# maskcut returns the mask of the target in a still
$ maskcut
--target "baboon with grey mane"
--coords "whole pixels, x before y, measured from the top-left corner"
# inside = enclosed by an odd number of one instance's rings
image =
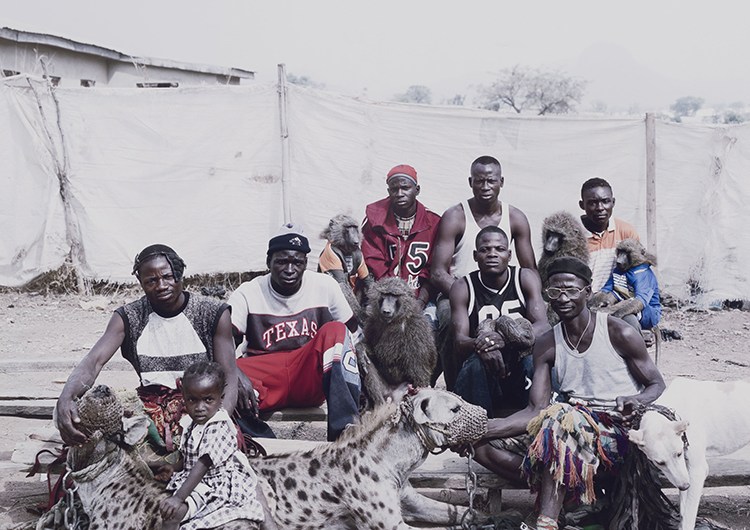
[[[542,293],[544,300],[548,303],[548,298],[545,291],[548,286],[548,267],[553,260],[565,256],[576,257],[585,263],[589,263],[589,253],[587,239],[581,221],[567,211],[558,211],[545,218],[542,225],[542,236],[543,250],[537,266],[542,283]],[[555,325],[560,319],[548,304],[547,311],[547,317],[550,325]]]
[[[370,272],[362,278],[359,274],[361,267],[367,268],[363,263],[364,259],[361,249],[361,234],[358,222],[351,216],[344,214],[339,214],[330,219],[328,225],[319,236],[328,241],[332,255],[328,255],[330,260],[337,262],[334,267],[328,262],[324,267],[322,262],[318,267],[318,271],[331,275],[338,282],[347,301],[360,322],[364,317],[364,312],[362,308],[362,296],[358,296],[358,292],[363,294],[371,286],[374,280]]]
[[[587,264],[589,260],[589,253],[587,239],[582,225],[579,219],[565,211],[558,211],[545,218],[542,225],[542,235],[543,251],[538,263],[538,269],[542,282],[543,290],[548,286],[548,277],[547,270],[551,262],[559,257],[568,256],[577,258]]]
[[[593,295],[589,303],[592,308],[606,312],[618,318],[624,318],[630,315],[638,315],[644,308],[644,304],[638,297],[631,296],[621,300],[612,292],[599,291]],[[656,265],[656,259],[654,255],[648,252],[637,239],[626,239],[618,243],[616,250],[616,269],[623,273],[639,265],[646,264],[650,266]],[[653,275],[651,269],[643,274]]]
[[[416,387],[424,387],[428,386],[437,361],[437,353],[432,328],[424,316],[411,289],[403,279],[392,277],[380,279],[368,291],[368,302],[364,327],[364,340],[357,348],[365,393],[374,404],[382,403],[393,388],[403,383],[409,383]]]

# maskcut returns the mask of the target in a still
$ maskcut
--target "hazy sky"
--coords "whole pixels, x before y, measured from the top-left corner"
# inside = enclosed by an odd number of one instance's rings
[[[0,26],[52,34],[116,49],[124,53],[256,70],[259,81],[275,80],[277,63],[285,62],[290,73],[308,76],[332,90],[384,100],[416,83],[431,87],[436,102],[459,93],[470,93],[470,87],[489,82],[494,72],[518,64],[561,70],[588,80],[586,104],[601,100],[612,109],[620,107],[641,110],[665,108],[678,97],[688,95],[704,97],[709,104],[743,101],[750,104],[750,34],[746,4],[742,1],[650,0],[609,1],[605,0],[544,0],[540,1],[464,0],[460,2],[392,0],[365,1],[133,0],[118,2],[102,0],[0,0]]]

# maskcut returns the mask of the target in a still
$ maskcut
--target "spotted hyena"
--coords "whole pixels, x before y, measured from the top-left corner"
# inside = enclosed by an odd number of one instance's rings
[[[280,528],[305,530],[322,529],[401,529],[414,528],[404,523],[404,518],[425,523],[448,525],[457,523],[458,511],[455,506],[427,498],[417,493],[409,484],[408,475],[422,463],[432,449],[473,442],[485,431],[487,419],[484,410],[469,404],[450,392],[433,389],[422,389],[397,403],[390,402],[363,416],[361,424],[347,428],[337,442],[322,445],[310,451],[271,456],[251,461],[265,487],[266,499]]]

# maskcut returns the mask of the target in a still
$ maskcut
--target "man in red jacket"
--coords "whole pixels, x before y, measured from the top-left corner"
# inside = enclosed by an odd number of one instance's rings
[[[388,197],[368,205],[362,229],[363,237],[362,250],[366,264],[376,280],[391,276],[403,278],[409,285],[423,308],[427,305],[432,298],[433,289],[430,284],[430,264],[434,241],[440,216],[426,208],[422,203],[417,200],[420,190],[416,170],[411,166],[402,164],[396,166],[389,171],[386,178]]]

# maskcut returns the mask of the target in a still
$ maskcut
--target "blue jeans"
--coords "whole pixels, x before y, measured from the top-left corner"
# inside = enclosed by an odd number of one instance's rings
[[[533,360],[531,355],[519,359],[516,353],[504,354],[505,363],[510,375],[503,379],[499,379],[487,371],[485,365],[476,353],[472,353],[460,368],[456,382],[454,392],[470,403],[483,407],[491,418],[502,410],[520,410],[527,406],[529,393],[527,380],[530,381],[533,374]]]

